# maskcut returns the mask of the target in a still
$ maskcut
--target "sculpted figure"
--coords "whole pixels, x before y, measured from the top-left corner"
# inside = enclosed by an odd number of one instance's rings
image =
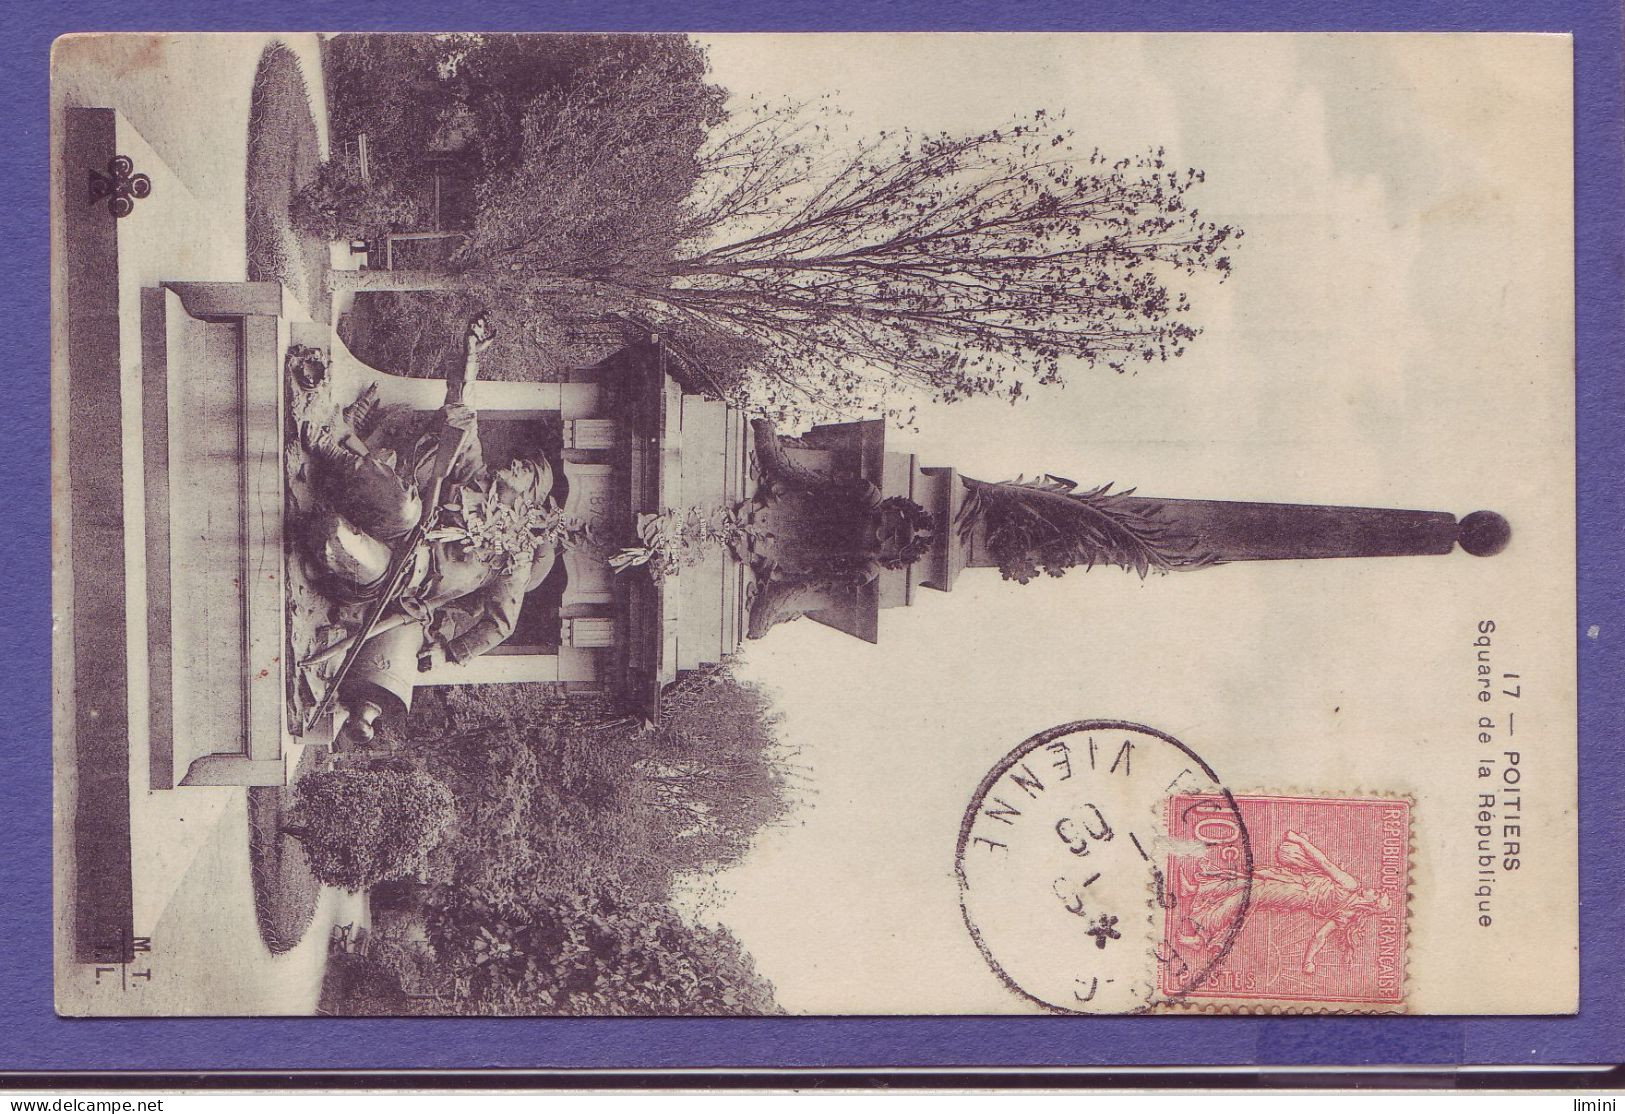
[[[569,525],[552,498],[555,476],[541,451],[490,468],[481,451],[478,416],[470,404],[480,355],[494,340],[482,318],[467,328],[463,374],[448,380],[445,402],[428,431],[400,446],[368,446],[368,436],[379,417],[374,399],[366,394],[344,414],[347,427],[323,435],[315,449],[318,488],[329,505],[312,520],[307,539],[313,562],[327,575],[332,592],[350,601],[371,601],[383,591],[393,561],[419,525],[426,505],[434,508],[432,522],[410,555],[404,590],[376,626],[340,689],[354,737],[371,740],[375,718],[387,707],[410,708],[414,672],[428,672],[448,662],[463,663],[502,644],[514,631],[525,597],[550,573]],[[323,661],[348,649],[348,639],[317,655]]]

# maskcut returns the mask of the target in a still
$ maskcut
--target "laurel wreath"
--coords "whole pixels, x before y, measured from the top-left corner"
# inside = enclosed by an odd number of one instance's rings
[[[608,560],[617,574],[638,567],[647,567],[657,582],[701,563],[711,551],[742,545],[760,532],[759,528],[745,521],[737,508],[719,507],[708,509],[692,506],[682,511],[672,510],[642,517],[639,528],[640,545],[624,548]]]
[[[427,540],[453,544],[503,575],[510,575],[533,564],[538,552],[550,552],[559,547],[574,548],[591,539],[590,526],[564,513],[551,498],[504,503],[492,487],[471,483],[462,488],[461,502],[444,504],[443,509],[457,516],[456,522],[426,532]]]

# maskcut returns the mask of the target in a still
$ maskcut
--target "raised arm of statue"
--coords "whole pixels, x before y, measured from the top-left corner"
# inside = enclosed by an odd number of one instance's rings
[[[437,501],[439,484],[447,480],[458,481],[483,471],[484,465],[478,433],[478,416],[472,405],[471,388],[478,378],[478,355],[494,342],[495,337],[482,315],[470,322],[465,335],[465,364],[460,376],[447,377],[446,400],[441,412],[444,422],[432,469],[427,476],[420,472],[419,489],[428,507]]]

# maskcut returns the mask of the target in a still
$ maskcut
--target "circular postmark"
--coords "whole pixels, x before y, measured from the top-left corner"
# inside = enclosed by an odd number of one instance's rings
[[[964,923],[991,969],[1009,989],[1049,1011],[1080,1014],[1141,1012],[1181,997],[1218,971],[1245,918],[1251,898],[1253,863],[1247,832],[1235,799],[1208,764],[1185,744],[1157,730],[1124,721],[1084,720],[1053,727],[1024,741],[987,773],[967,808],[958,838],[956,864]],[[1201,879],[1188,878],[1193,847],[1203,848]],[[1204,899],[1200,907],[1182,907],[1181,898],[1200,888]]]

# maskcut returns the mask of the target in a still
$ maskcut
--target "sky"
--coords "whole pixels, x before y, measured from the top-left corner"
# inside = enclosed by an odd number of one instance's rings
[[[833,95],[858,129],[982,130],[1037,108],[1064,109],[1082,147],[1128,156],[1160,144],[1173,164],[1207,171],[1189,199],[1210,219],[1244,228],[1230,281],[1195,280],[1193,320],[1205,330],[1182,359],[1127,375],[1085,371],[1015,407],[992,399],[922,409],[916,430],[888,433],[887,447],[991,481],[1044,471],[1169,497],[1249,499],[1502,512],[1514,523],[1515,544],[1502,556],[1243,564],[1141,581],[1112,569],[1019,586],[981,569],[882,617],[878,647],[801,620],[746,648],[742,673],[772,690],[812,784],[793,817],[717,878],[694,879],[690,907],[736,931],[791,1012],[998,1013],[1032,1008],[995,980],[960,922],[952,856],[960,819],[981,776],[1029,734],[1069,719],[1112,718],[1142,722],[1183,739],[1239,791],[1404,792],[1418,798],[1411,971],[1420,1009],[1472,1009],[1469,971],[1516,956],[1516,929],[1542,916],[1540,896],[1573,889],[1572,248],[1568,39],[1530,36],[805,36],[707,38],[714,78],[738,95]],[[1506,882],[1507,930],[1465,939],[1467,827],[1455,815],[1473,788],[1463,722],[1471,720],[1470,627],[1487,615],[1500,623],[1498,650],[1536,676],[1525,711],[1545,736],[1531,870]],[[1563,984],[1560,970],[1523,967],[1530,992]]]

